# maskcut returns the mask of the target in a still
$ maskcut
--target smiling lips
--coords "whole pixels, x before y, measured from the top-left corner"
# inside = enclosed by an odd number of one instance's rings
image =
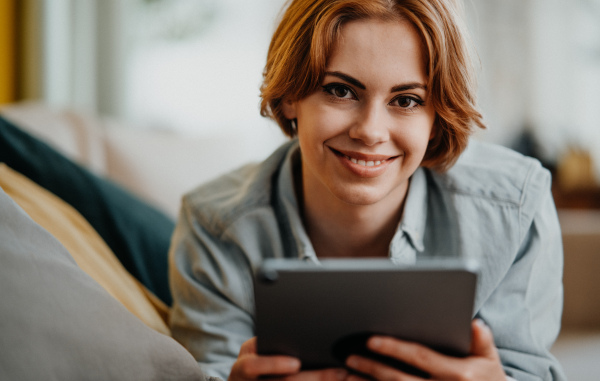
[[[350,160],[352,163],[364,166],[371,167],[377,165],[379,165],[383,162],[379,160],[375,161],[372,161],[358,160],[354,158],[352,158],[346,155],[344,155],[346,159]]]
[[[356,174],[362,177],[375,177],[381,174],[390,163],[400,156],[368,155],[355,152],[343,152],[330,148],[333,153],[342,160],[342,164]]]

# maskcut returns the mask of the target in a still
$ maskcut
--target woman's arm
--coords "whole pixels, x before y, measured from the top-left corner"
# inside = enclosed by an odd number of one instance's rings
[[[300,371],[301,364],[298,359],[286,356],[261,356],[256,353],[256,338],[253,338],[252,297],[251,269],[241,250],[234,245],[224,245],[223,241],[211,236],[191,219],[186,218],[186,213],[182,213],[174,235],[170,258],[171,278],[174,300],[170,321],[173,337],[182,344],[191,352],[207,374],[235,381],[255,380],[263,376],[273,378],[284,377],[289,381],[340,381],[345,379],[347,372],[342,369],[328,369],[316,371]]]
[[[550,349],[559,334],[563,297],[562,277],[563,265],[563,252],[560,228],[556,211],[547,179],[545,190],[538,192],[529,192],[526,197],[537,198],[539,207],[532,211],[533,218],[526,218],[527,210],[523,211],[523,220],[531,221],[526,228],[519,251],[508,272],[478,311],[477,316],[483,319],[492,329],[501,359],[507,374],[520,381],[537,380],[564,380],[565,377],[558,362],[550,353]]]
[[[232,244],[227,244],[207,232],[193,217],[193,213],[184,207],[174,232],[170,253],[169,274],[174,301],[170,318],[170,324],[173,337],[189,350],[207,374],[227,379],[231,368],[236,360],[241,344],[253,336],[252,297],[252,283],[250,266],[240,248]]]

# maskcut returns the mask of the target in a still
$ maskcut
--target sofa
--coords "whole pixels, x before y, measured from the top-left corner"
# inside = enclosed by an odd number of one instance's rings
[[[44,379],[78,379],[74,375],[87,374],[87,379],[126,379],[145,366],[149,379],[164,379],[164,372],[172,372],[168,379],[199,379],[203,377],[187,352],[170,338],[167,321],[171,300],[167,278],[167,252],[181,195],[198,185],[245,162],[265,157],[278,143],[252,141],[251,135],[219,134],[207,136],[183,136],[175,133],[132,126],[87,114],[53,108],[37,103],[23,103],[0,107],[0,164],[0,196],[15,202],[6,207],[6,213],[14,213],[26,227],[9,240],[13,243],[35,231],[56,256],[54,265],[61,281],[75,277],[83,289],[93,289],[87,299],[78,294],[78,289],[67,284],[53,285],[56,280],[46,279],[50,287],[40,280],[39,285],[46,293],[57,287],[73,299],[66,311],[55,311],[55,315],[38,306],[33,312],[29,303],[25,310],[41,319],[47,314],[54,319],[62,313],[67,324],[82,325],[63,342],[53,334],[49,336],[33,329],[35,320],[20,322],[22,332],[27,330],[32,343],[45,342],[36,349],[31,345],[19,352],[16,342],[24,336],[10,327],[8,321],[19,322],[15,308],[1,310],[2,338],[6,329],[12,331],[11,340],[0,338],[1,364],[0,379],[12,379],[10,375],[20,374],[19,379],[36,379],[41,370],[46,371]],[[564,366],[568,372],[598,371],[595,361],[582,362],[590,353],[590,346],[600,351],[600,298],[591,291],[600,289],[597,271],[600,266],[600,213],[560,210],[565,248],[565,292],[564,331],[556,345],[556,355],[569,361],[569,354],[580,351],[575,361]],[[135,351],[145,343],[153,348],[125,361],[123,355]],[[108,306],[102,316],[95,315],[90,300]],[[38,300],[51,296],[29,289],[20,293]],[[22,358],[38,360],[41,365],[27,373],[28,365]],[[77,345],[84,342],[94,348],[83,357]],[[69,326],[55,327],[49,323],[44,327],[66,333]],[[20,248],[17,252],[37,250],[33,240],[29,248]],[[111,340],[123,347],[119,350],[110,350]],[[103,329],[89,330],[86,320]],[[3,369],[8,358],[16,365]],[[96,344],[95,336],[102,336],[104,340]],[[108,330],[115,330],[113,335],[102,334]],[[7,233],[3,223],[0,236]],[[62,349],[53,351],[56,342]],[[14,352],[9,358],[3,351]]]
[[[260,150],[266,143],[252,136],[226,134],[198,137],[126,127],[110,120],[53,108],[37,103],[21,103],[0,108],[0,276],[0,380],[77,379],[118,380],[144,379],[195,380],[205,378],[192,356],[169,336],[168,317],[171,299],[167,278],[167,253],[182,194],[222,172],[269,153],[272,147]]]
[[[99,139],[96,146],[90,139],[105,136],[101,129],[90,129],[86,135],[79,129],[66,130],[60,115],[38,105],[18,105],[0,116],[0,290],[0,380],[207,380],[195,360],[181,345],[171,338],[167,322],[171,302],[167,279],[167,253],[174,222],[167,214],[104,176],[100,176],[105,142]],[[78,146],[86,156],[80,162],[76,155]],[[77,144],[51,147],[52,138],[56,142]],[[19,115],[30,118],[31,124],[19,119]],[[49,136],[48,145],[42,138],[43,133]],[[36,136],[36,127],[44,131]]]

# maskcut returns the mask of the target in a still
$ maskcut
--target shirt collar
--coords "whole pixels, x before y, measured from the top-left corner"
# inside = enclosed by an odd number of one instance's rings
[[[424,252],[424,238],[428,209],[427,199],[428,197],[428,190],[425,169],[419,167],[415,172],[411,178],[408,192],[405,203],[403,214],[395,239],[405,233],[413,247],[419,252]]]
[[[311,242],[305,230],[299,210],[300,210],[295,190],[294,181],[294,171],[296,166],[300,164],[299,159],[299,145],[297,139],[290,144],[290,147],[282,165],[278,181],[278,187],[280,200],[282,204],[289,228],[289,233],[294,243],[292,246],[299,252],[296,253],[298,258],[311,261],[318,262],[317,257]],[[294,253],[289,254],[295,257]]]

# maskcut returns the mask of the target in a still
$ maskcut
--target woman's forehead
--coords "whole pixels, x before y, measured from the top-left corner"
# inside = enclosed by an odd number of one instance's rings
[[[341,29],[339,38],[334,45],[328,60],[326,71],[339,71],[361,76],[366,79],[381,80],[396,82],[404,82],[408,80],[415,82],[427,82],[424,48],[419,33],[413,25],[403,20],[385,21],[373,19],[349,21]]]

